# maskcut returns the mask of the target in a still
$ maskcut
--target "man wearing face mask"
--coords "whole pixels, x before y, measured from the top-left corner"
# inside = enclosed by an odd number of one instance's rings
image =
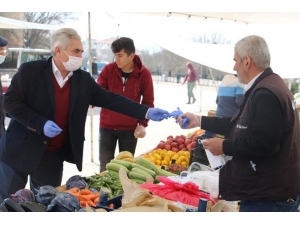
[[[40,60],[23,63],[13,77],[10,85],[4,97],[3,107],[11,117],[11,121],[0,142],[0,202],[26,186],[28,175],[30,179],[30,189],[35,193],[39,186],[50,185],[55,187],[61,185],[63,170],[63,162],[67,161],[76,165],[79,171],[82,171],[82,166],[85,124],[88,109],[90,105],[105,108],[141,120],[149,120],[160,121],[167,118],[168,112],[164,110],[150,107],[137,103],[122,96],[106,90],[97,84],[88,72],[81,70],[83,47],[81,39],[76,30],[69,28],[62,28],[53,33],[50,40],[52,55],[48,60]]]
[[[2,83],[0,80],[0,140],[5,130],[5,112],[2,107],[3,97],[3,92]],[[0,64],[1,64],[5,61],[7,49],[6,46],[8,45],[8,41],[4,38],[0,36]]]

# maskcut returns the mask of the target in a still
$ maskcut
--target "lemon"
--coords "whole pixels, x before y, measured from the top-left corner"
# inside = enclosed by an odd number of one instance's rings
[[[178,159],[180,159],[182,161],[186,161],[186,156],[182,155],[181,156],[180,155]]]
[[[182,161],[181,164],[182,165],[186,167],[187,166],[187,162],[186,161]]]
[[[178,152],[179,156],[184,156],[185,152],[186,151],[182,151],[182,150]]]
[[[158,153],[154,153],[156,154],[153,154],[153,158],[154,157],[159,160],[163,159],[162,158],[161,155],[158,154]]]
[[[161,166],[162,165],[166,166],[169,165],[167,160],[162,160],[161,162]]]
[[[188,151],[184,151],[184,156],[190,157],[190,152]]]
[[[176,160],[176,164],[181,165],[181,160],[179,158]]]
[[[168,155],[164,157],[163,160],[170,161],[171,159]]]
[[[162,164],[161,160],[157,159],[155,162],[156,165],[162,165],[161,162]]]

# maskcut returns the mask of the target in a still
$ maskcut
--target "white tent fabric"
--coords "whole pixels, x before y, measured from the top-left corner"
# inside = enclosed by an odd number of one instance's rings
[[[56,30],[60,28],[62,27],[58,25],[56,25],[41,24],[35,23],[22,21],[9,18],[3,17],[0,16],[0,29],[35,29],[52,30]]]
[[[206,13],[197,12],[180,14],[172,13],[171,16],[167,17],[168,12],[152,13],[122,13],[119,20],[123,23],[128,23],[135,27],[147,28],[142,32],[145,37],[155,40],[158,45],[185,58],[206,66],[230,73],[234,73],[233,69],[234,63],[233,59],[234,51],[234,43],[229,45],[217,44],[205,44],[191,41],[172,34],[173,30],[181,31],[188,24],[187,20],[188,14],[192,15],[190,21],[198,19],[198,22],[190,28],[190,31],[195,30],[201,32],[200,24],[204,22],[203,18],[207,17],[207,20],[214,20],[219,22],[221,18],[223,23],[227,21],[231,22],[230,26],[226,28],[230,33],[235,33],[236,41],[245,36],[250,35],[259,35],[265,38],[269,46],[271,57],[271,67],[275,73],[279,74],[283,78],[300,78],[297,53],[300,52],[300,13]],[[235,25],[235,20],[239,22],[239,26]],[[170,22],[168,24],[164,23],[166,19]],[[219,29],[215,22],[215,29]],[[157,30],[154,34],[153,30]]]

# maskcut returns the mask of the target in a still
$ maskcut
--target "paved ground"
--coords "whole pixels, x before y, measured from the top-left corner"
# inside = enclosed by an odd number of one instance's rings
[[[203,87],[197,86],[194,91],[197,101],[193,104],[190,105],[186,104],[187,100],[187,86],[175,83],[159,82],[154,82],[155,90],[155,106],[170,111],[176,110],[178,106],[184,112],[192,112],[201,115],[207,115],[208,110],[215,109],[216,107],[215,101],[216,97],[216,89],[212,87]],[[84,146],[83,172],[77,170],[75,165],[69,163],[65,163],[64,174],[62,183],[66,182],[68,178],[74,175],[88,176],[98,172],[99,170],[98,150],[99,146],[98,140],[99,130],[99,108],[89,109],[86,125],[85,136],[86,140]],[[159,122],[150,121],[148,126],[146,129],[147,134],[145,138],[138,140],[138,143],[135,156],[137,156],[153,148],[158,144],[160,140],[166,140],[166,136],[173,135],[187,134],[196,129],[187,130],[183,130],[176,124],[174,119],[170,119]],[[202,107],[200,107],[200,102],[202,102]],[[202,93],[202,98],[201,100],[200,93]],[[119,153],[117,149],[115,154]]]
[[[186,104],[187,100],[187,86],[181,84],[156,81],[154,82],[155,92],[155,107],[164,109],[170,112],[176,110],[178,106],[184,112],[192,112],[201,115],[207,115],[208,111],[216,108],[215,100],[217,93],[215,87],[202,86],[198,86],[193,90],[196,97],[196,102],[190,105]],[[74,175],[89,176],[99,172],[98,150],[99,118],[99,108],[95,108],[93,109],[89,109],[85,130],[85,136],[86,140],[84,144],[83,170],[79,172],[74,164],[72,164],[65,162],[64,167],[64,171],[62,184],[65,184],[69,177]],[[139,140],[138,142],[135,156],[138,156],[147,151],[154,148],[158,144],[160,140],[166,140],[167,136],[171,135],[175,136],[181,134],[185,135],[197,129],[183,130],[176,124],[173,118],[159,122],[150,121],[148,126],[146,129],[147,134],[145,138]],[[119,153],[117,150],[115,154]]]

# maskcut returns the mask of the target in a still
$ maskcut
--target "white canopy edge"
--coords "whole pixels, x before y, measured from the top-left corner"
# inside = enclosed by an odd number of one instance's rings
[[[178,22],[174,21],[176,28],[168,28],[162,23],[154,21],[159,17],[154,14],[150,20],[134,19],[133,14],[129,15],[125,13],[120,15],[122,23],[128,23],[135,27],[140,27],[142,30],[141,34],[147,39],[151,38],[153,40],[160,46],[165,49],[185,58],[206,66],[229,73],[236,73],[233,69],[234,63],[233,59],[234,55],[234,44],[207,44],[190,41],[170,34],[170,29],[183,29]],[[283,78],[287,79],[294,78],[300,78],[297,53],[300,52],[300,42],[299,23],[269,24],[271,23],[265,24],[262,20],[260,24],[250,24],[246,25],[242,28],[235,29],[232,25],[230,32],[237,30],[238,40],[244,36],[253,35],[259,35],[265,38],[268,44],[271,55],[271,65],[272,70]],[[153,29],[154,29],[160,32],[153,33]],[[272,14],[273,18],[276,13]],[[163,21],[163,17],[159,20]]]
[[[52,30],[56,30],[60,28],[62,27],[58,25],[52,25],[35,23],[18,20],[13,19],[0,16],[0,29],[35,29]]]

